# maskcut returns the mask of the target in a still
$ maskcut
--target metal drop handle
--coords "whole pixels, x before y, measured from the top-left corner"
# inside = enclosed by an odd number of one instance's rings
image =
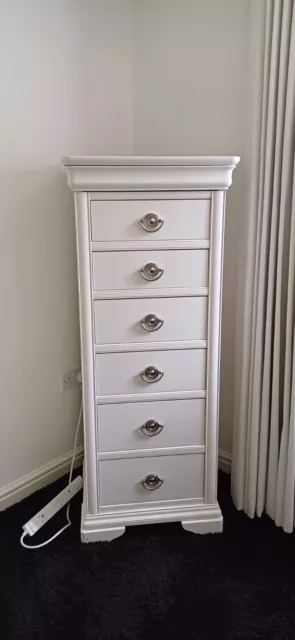
[[[140,273],[143,278],[148,281],[153,281],[157,280],[163,275],[164,271],[164,270],[160,268],[157,264],[153,263],[147,263],[140,271]]]
[[[154,474],[149,474],[142,480],[142,484],[145,489],[151,490],[155,490],[159,488],[163,485],[163,480],[158,476]]]
[[[142,327],[145,331],[153,332],[158,330],[163,326],[164,320],[163,320],[156,315],[154,314],[148,314],[142,319],[140,323]]]
[[[140,428],[140,429],[144,435],[149,436],[155,436],[159,434],[163,430],[164,426],[155,420],[151,419],[145,422]]]
[[[143,381],[149,383],[155,383],[159,381],[163,378],[164,373],[153,366],[148,366],[140,374]]]
[[[155,232],[157,231],[163,226],[164,220],[158,217],[159,216],[155,213],[147,213],[139,222],[140,225],[144,231],[149,232]]]

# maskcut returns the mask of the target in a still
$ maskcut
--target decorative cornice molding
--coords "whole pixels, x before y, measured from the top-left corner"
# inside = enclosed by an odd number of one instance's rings
[[[232,174],[233,170],[240,160],[238,157],[162,157],[126,157],[80,157],[64,158],[63,163],[67,171],[69,187],[74,191],[122,191],[167,190],[226,189],[232,184]]]

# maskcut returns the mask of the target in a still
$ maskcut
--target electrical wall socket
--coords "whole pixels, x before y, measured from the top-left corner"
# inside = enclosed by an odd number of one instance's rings
[[[77,368],[71,370],[63,374],[62,386],[63,390],[66,390],[81,386],[81,367],[77,367]]]

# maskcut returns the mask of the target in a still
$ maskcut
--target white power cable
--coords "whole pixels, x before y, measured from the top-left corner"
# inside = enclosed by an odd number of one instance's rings
[[[25,536],[28,534],[25,530],[20,538],[20,542],[23,547],[27,549],[36,549],[44,547],[56,538],[72,524],[70,518],[70,501],[67,507],[66,516],[67,520],[67,524],[63,527],[50,538],[43,542],[37,545],[27,545],[24,541]],[[81,422],[83,408],[83,404],[81,400],[81,402],[79,414],[77,426],[75,435],[74,446],[70,469],[68,485],[71,484],[74,465],[76,454],[78,436]]]

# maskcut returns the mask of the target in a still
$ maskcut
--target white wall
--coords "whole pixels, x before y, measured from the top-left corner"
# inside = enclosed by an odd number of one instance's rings
[[[243,156],[245,145],[245,120],[246,86],[250,0],[134,0],[134,65],[135,150],[137,154],[223,155],[230,154]],[[220,447],[227,452],[231,452],[233,410],[235,306],[236,296],[236,251],[238,232],[243,211],[244,189],[244,169],[243,161],[234,172],[233,185],[228,194],[225,246],[221,371],[220,426]]]
[[[0,75],[1,79],[0,160],[1,205],[0,210],[1,347],[0,376],[1,399],[0,406],[0,488],[71,450],[79,405],[79,391],[61,392],[61,373],[80,363],[73,202],[60,162],[61,155],[80,154],[129,154],[135,153],[168,154],[243,154],[243,133],[249,0],[61,0],[2,0],[0,4]],[[243,164],[234,173],[234,185],[229,194],[226,233],[224,305],[222,343],[221,447],[230,452],[231,446],[235,292],[236,286],[236,239],[243,210]]]
[[[69,154],[133,153],[132,75],[132,3],[128,0],[2,0],[0,4],[0,75],[1,79],[0,160],[0,252],[1,304],[0,421],[1,425],[0,462],[0,488],[71,450],[79,406],[79,391],[61,392],[61,374],[80,362],[79,347],[76,261],[72,194],[68,190],[64,172],[60,166],[60,156]]]

